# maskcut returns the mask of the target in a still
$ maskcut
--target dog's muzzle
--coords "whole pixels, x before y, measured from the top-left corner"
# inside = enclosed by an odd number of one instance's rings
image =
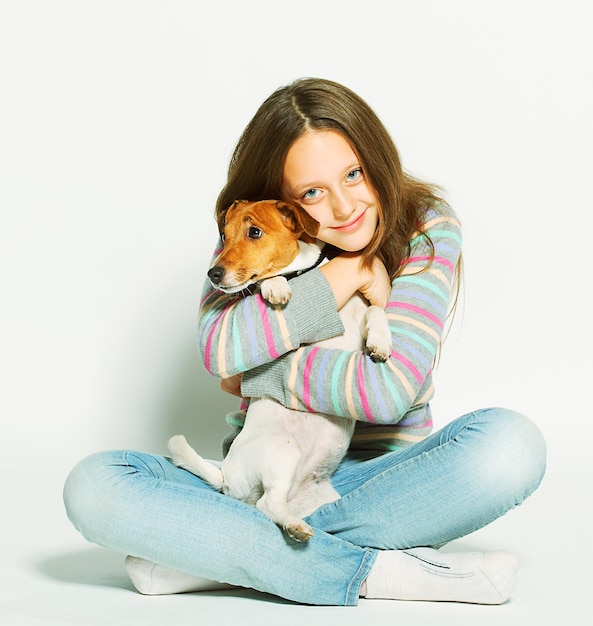
[[[226,269],[221,266],[214,266],[208,270],[207,275],[213,287],[227,294],[233,294],[241,292],[250,287],[256,281],[256,274],[251,279],[239,284],[223,284],[223,280],[226,274]]]

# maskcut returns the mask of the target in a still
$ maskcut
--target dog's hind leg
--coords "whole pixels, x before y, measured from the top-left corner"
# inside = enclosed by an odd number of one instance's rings
[[[172,462],[177,466],[190,472],[197,476],[219,491],[223,488],[223,476],[220,469],[200,456],[188,443],[186,439],[183,435],[177,435],[170,438],[168,442],[168,448],[171,455]]]
[[[306,542],[310,540],[314,533],[312,528],[303,520],[291,512],[287,503],[287,494],[290,487],[290,480],[283,484],[283,481],[279,481],[273,485],[266,486],[263,495],[256,504],[257,508],[265,514],[273,521],[281,527],[291,537],[297,541],[302,542]]]
[[[295,540],[301,542],[307,542],[313,535],[313,529],[297,515],[293,513],[288,503],[289,494],[294,484],[296,471],[301,461],[302,453],[300,448],[294,437],[286,431],[278,428],[273,446],[260,451],[260,479],[263,490],[263,496],[256,502],[256,507],[265,514]],[[283,432],[282,439],[278,436],[281,431]]]

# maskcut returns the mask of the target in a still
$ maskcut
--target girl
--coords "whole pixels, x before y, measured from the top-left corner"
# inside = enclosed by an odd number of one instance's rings
[[[82,461],[70,474],[65,487],[65,505],[71,521],[88,540],[129,555],[125,563],[136,589],[149,595],[218,588],[227,585],[249,587],[307,604],[356,605],[359,597],[500,604],[508,598],[515,585],[517,563],[510,553],[442,553],[437,547],[479,529],[523,501],[539,485],[545,469],[545,444],[535,424],[516,412],[499,408],[481,409],[450,422],[441,431],[431,434],[432,369],[460,274],[460,228],[456,216],[433,187],[406,175],[387,131],[368,105],[349,89],[328,80],[302,79],[273,93],[259,108],[238,142],[215,210],[219,221],[234,200],[280,198],[299,202],[320,224],[319,236],[335,253],[328,263],[291,280],[292,298],[283,310],[266,306],[259,294],[231,297],[205,285],[200,315],[199,342],[206,369],[222,379],[223,390],[245,397],[269,396],[291,408],[349,416],[358,421],[351,447],[332,482],[342,498],[321,507],[306,519],[316,533],[306,546],[287,540],[281,530],[257,509],[216,492],[193,475],[172,465],[166,458],[130,451],[98,453]],[[386,306],[393,333],[393,352],[387,363],[375,363],[362,352],[348,353],[309,345],[342,332],[338,310],[358,290],[371,302]],[[235,433],[241,428],[247,401],[243,401],[241,411],[228,416]]]

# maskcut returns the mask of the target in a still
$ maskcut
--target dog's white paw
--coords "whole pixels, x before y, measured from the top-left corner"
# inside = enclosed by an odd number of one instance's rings
[[[276,276],[262,282],[261,287],[261,294],[264,299],[271,304],[276,305],[286,305],[292,296],[292,291],[286,278],[282,276]]]
[[[173,461],[178,466],[185,461],[188,455],[188,452],[192,450],[186,439],[183,435],[175,435],[168,440],[167,446]]]
[[[306,523],[302,520],[298,520],[298,521],[290,523],[285,526],[285,530],[288,535],[296,541],[301,542],[308,542],[312,537],[314,533],[313,529]]]
[[[221,491],[224,485],[224,479],[221,469],[216,466],[202,457],[192,448],[183,435],[177,435],[170,438],[167,445],[171,456],[171,462],[176,466],[192,473],[200,478],[209,484],[214,488]]]
[[[391,354],[391,336],[388,344],[386,344],[382,337],[373,338],[369,332],[366,345],[367,352],[373,361],[380,362],[384,362],[388,360]]]
[[[384,309],[376,306],[371,306],[367,309],[366,316],[365,332],[366,334],[366,348],[369,355],[373,361],[384,362],[388,360],[391,354],[392,346],[392,337],[387,318]]]

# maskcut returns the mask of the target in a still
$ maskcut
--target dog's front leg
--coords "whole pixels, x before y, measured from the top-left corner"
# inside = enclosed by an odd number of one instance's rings
[[[364,324],[364,336],[368,353],[374,361],[379,361],[384,362],[390,357],[392,348],[392,337],[385,309],[371,304],[366,310]]]

